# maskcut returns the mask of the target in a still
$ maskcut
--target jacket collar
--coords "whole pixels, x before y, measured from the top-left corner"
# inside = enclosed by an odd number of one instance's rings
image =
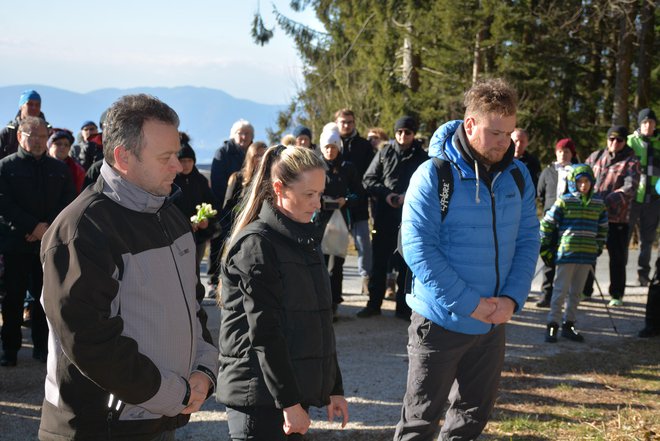
[[[102,193],[118,204],[128,209],[139,212],[148,213],[156,213],[181,191],[178,187],[173,186],[174,190],[170,196],[156,196],[146,191],[125,179],[104,160],[101,170],[101,176],[103,181]]]
[[[270,226],[273,230],[298,244],[302,245],[313,246],[320,243],[322,236],[319,228],[313,222],[305,223],[297,222],[291,219],[272,206],[270,202],[264,202],[258,217]]]
[[[48,153],[44,153],[41,157],[37,158],[34,156],[29,152],[22,147],[19,144],[16,152],[18,157],[22,159],[27,160],[33,161],[38,163],[43,161],[46,156],[47,158]]]

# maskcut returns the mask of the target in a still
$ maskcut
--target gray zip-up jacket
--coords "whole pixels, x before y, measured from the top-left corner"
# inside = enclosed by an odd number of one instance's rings
[[[41,256],[44,268],[44,288],[42,300],[50,328],[47,373],[39,439],[44,440],[87,439],[150,439],[165,430],[172,430],[185,424],[189,417],[179,414],[186,406],[189,385],[186,381],[194,370],[209,376],[215,386],[218,350],[203,338],[202,316],[196,295],[204,292],[196,273],[194,239],[188,222],[169,198],[154,196],[120,177],[108,164],[104,163],[98,183],[87,189],[56,218],[42,241]]]

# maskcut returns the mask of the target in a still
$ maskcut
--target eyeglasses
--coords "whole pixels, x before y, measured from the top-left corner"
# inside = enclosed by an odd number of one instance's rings
[[[402,134],[406,136],[414,134],[415,133],[410,130],[406,129],[400,129],[395,132],[398,134]]]
[[[36,142],[41,141],[46,141],[48,138],[48,136],[46,136],[36,135],[21,131],[22,134],[26,137],[27,137],[28,141]]]
[[[624,140],[623,138],[615,137],[611,137],[607,139],[609,140],[607,141],[612,142],[623,142]]]

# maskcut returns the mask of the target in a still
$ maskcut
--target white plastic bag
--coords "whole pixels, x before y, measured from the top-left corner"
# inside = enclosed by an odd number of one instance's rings
[[[336,256],[344,258],[346,255],[349,242],[349,233],[348,228],[339,209],[335,209],[325,229],[321,245],[323,254]]]

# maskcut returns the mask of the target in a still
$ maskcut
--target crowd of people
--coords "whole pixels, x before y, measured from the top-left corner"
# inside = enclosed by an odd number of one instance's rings
[[[339,109],[317,138],[302,124],[273,146],[254,140],[254,127],[244,118],[233,123],[229,138],[215,151],[208,180],[198,169],[191,136],[178,130],[179,118],[173,109],[149,95],[128,95],[113,103],[97,123],[85,120],[78,133],[50,126],[41,110],[41,96],[32,89],[20,94],[16,116],[0,133],[0,249],[4,267],[0,366],[15,367],[28,314],[35,359],[48,364],[39,438],[44,440],[109,437],[172,441],[175,433],[212,393],[226,406],[231,439],[299,439],[309,429],[309,406],[327,407],[329,420],[349,418],[333,329],[343,297],[343,270],[350,235],[355,246],[362,291],[369,301],[356,314],[361,320],[380,315],[384,299],[396,300],[395,317],[409,322],[407,390],[394,440],[431,440],[443,418],[442,437],[473,440],[485,427],[497,396],[505,345],[505,325],[526,303],[539,254],[543,262],[543,294],[536,306],[549,309],[544,341],[554,344],[560,336],[579,343],[585,338],[577,329],[579,302],[591,295],[597,258],[607,247],[610,265],[609,307],[623,306],[629,244],[635,224],[639,232],[638,283],[649,288],[645,325],[639,337],[660,336],[660,280],[649,271],[660,211],[660,137],[652,109],[639,111],[638,128],[631,135],[624,125],[607,130],[607,147],[591,152],[581,164],[575,143],[568,137],[555,143],[556,160],[544,169],[528,148],[530,135],[517,125],[517,93],[505,80],[493,79],[476,83],[465,93],[465,119],[447,122],[437,129],[427,146],[417,136],[418,120],[405,114],[394,123],[392,140],[383,128],[371,127],[362,138],[352,109]],[[203,297],[218,297],[221,321],[217,347],[207,329]],[[207,254],[209,289],[200,284],[200,267]]]

